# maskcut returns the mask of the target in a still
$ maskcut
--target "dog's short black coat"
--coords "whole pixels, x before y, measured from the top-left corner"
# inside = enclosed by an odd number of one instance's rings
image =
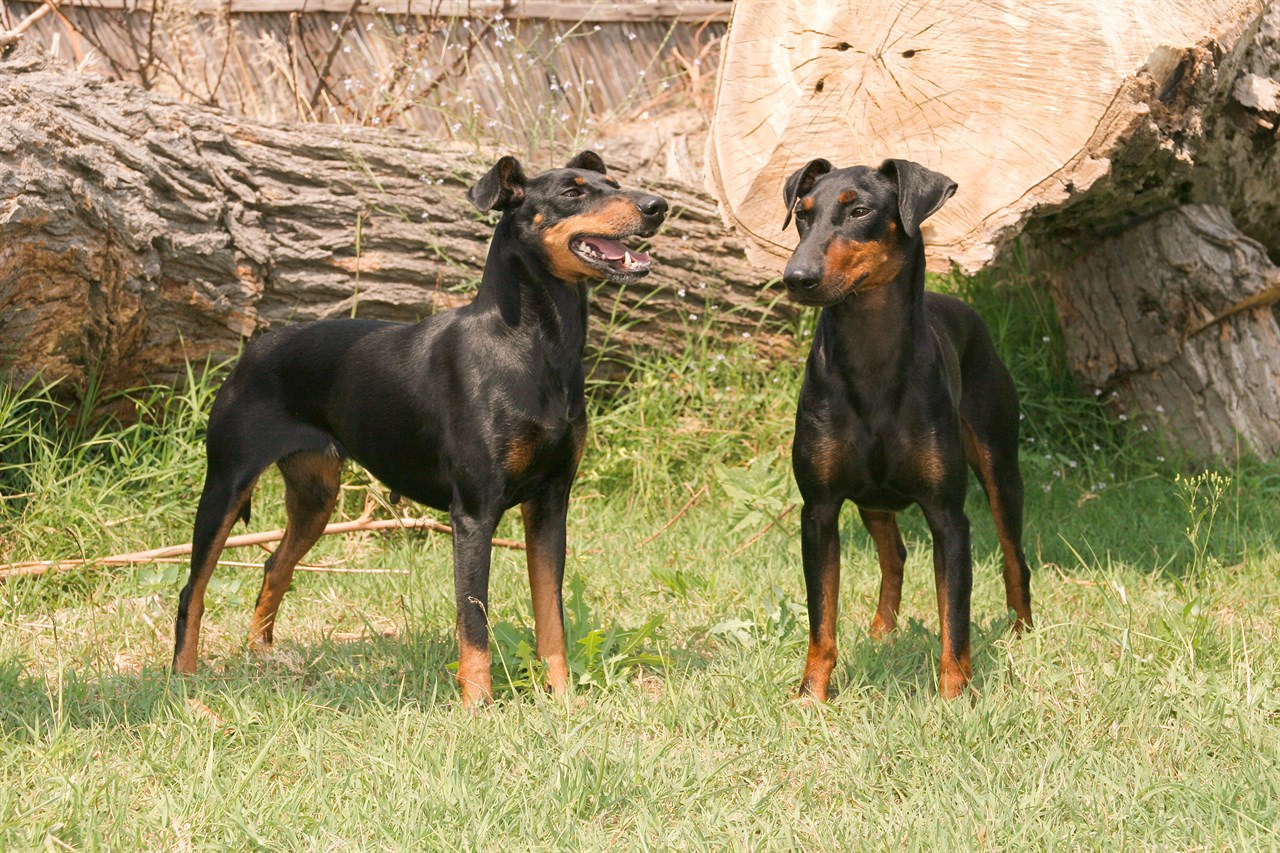
[[[939,209],[957,188],[947,177],[910,161],[888,160],[879,167],[836,168],[820,158],[791,174],[784,186],[788,225],[794,214],[801,239],[783,274],[788,294],[796,302],[823,307],[806,368],[797,414],[792,466],[803,498],[802,549],[810,622],[809,651],[799,694],[825,700],[835,660],[840,557],[838,514],[845,500],[854,502],[877,548],[882,574],[878,606],[870,630],[880,636],[896,628],[905,553],[895,514],[912,504],[920,505],[933,536],[935,577],[941,626],[940,691],[949,698],[959,694],[971,678],[970,631],[971,561],[969,523],[964,511],[968,466],[973,468],[986,490],[1003,554],[1007,606],[1015,612],[1017,631],[1032,626],[1028,570],[1021,547],[1023,490],[1017,455],[1019,408],[1015,386],[978,314],[958,299],[924,291],[925,259],[920,223]]]
[[[285,478],[288,521],[285,536],[269,560],[249,632],[251,646],[271,645],[277,610],[297,563],[320,535],[336,503],[342,459],[354,458],[396,493],[449,512],[453,528],[460,685],[466,705],[490,698],[490,659],[486,616],[492,533],[505,510],[520,503],[524,519],[538,653],[547,660],[549,686],[562,691],[568,682],[561,597],[568,497],[585,441],[587,425],[582,358],[587,324],[587,280],[604,278],[622,282],[640,279],[650,268],[647,254],[622,247],[618,240],[654,235],[668,207],[660,196],[620,189],[597,155],[585,151],[565,166],[527,180],[518,161],[504,156],[467,194],[480,211],[501,210],[476,298],[468,306],[410,325],[353,319],[313,322],[272,331],[250,344],[217,395],[207,428],[207,475],[196,515],[190,578],[181,593],[176,623],[174,671],[190,674],[196,666],[204,592],[229,531],[236,519],[248,520],[251,492],[260,473],[275,462]]]

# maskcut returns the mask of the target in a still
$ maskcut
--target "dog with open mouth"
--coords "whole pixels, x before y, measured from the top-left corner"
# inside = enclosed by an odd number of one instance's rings
[[[411,325],[355,319],[317,321],[275,330],[250,343],[215,399],[207,430],[207,473],[196,515],[190,576],[180,596],[175,629],[174,672],[195,672],[204,593],[233,523],[249,519],[251,493],[262,470],[275,463],[284,477],[288,527],[268,563],[249,630],[249,645],[259,650],[271,647],[279,605],[298,562],[319,538],[337,502],[343,459],[353,458],[396,493],[449,513],[454,533],[454,574],[461,695],[468,707],[492,698],[487,620],[491,538],[504,511],[519,504],[524,521],[537,653],[547,661],[547,683],[557,693],[568,686],[562,596],[568,500],[587,434],[583,365],[589,280],[635,281],[649,273],[649,254],[623,244],[652,238],[664,220],[668,205],[660,196],[621,189],[597,154],[586,150],[564,166],[527,179],[517,159],[503,156],[466,194],[479,211],[500,211],[477,296],[470,304]]]

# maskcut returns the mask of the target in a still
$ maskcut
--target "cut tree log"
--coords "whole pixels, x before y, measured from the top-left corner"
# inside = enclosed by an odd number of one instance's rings
[[[708,181],[728,217],[748,238],[753,260],[779,270],[795,244],[795,234],[782,231],[781,186],[786,176],[812,158],[825,157],[838,165],[877,164],[889,157],[911,159],[946,173],[961,190],[925,227],[929,257],[940,270],[954,262],[970,272],[991,262],[1000,243],[1017,234],[1026,217],[1039,206],[1061,204],[1108,173],[1109,155],[1118,135],[1151,108],[1144,95],[1125,85],[1145,66],[1160,89],[1181,77],[1181,52],[1208,38],[1233,40],[1262,4],[1259,0],[1134,0],[1122,3],[1061,0],[1011,5],[907,0],[843,0],[818,4],[755,0],[738,0],[724,50],[709,144]]]
[[[480,274],[491,226],[468,205],[464,190],[492,162],[471,151],[444,148],[404,132],[313,125],[285,127],[236,118],[148,93],[132,85],[69,73],[21,52],[0,64],[0,366],[19,380],[35,375],[76,388],[95,381],[112,390],[179,377],[186,361],[234,355],[243,338],[285,323],[348,315],[409,321],[467,302]],[[726,343],[750,334],[763,346],[776,342],[774,296],[762,290],[759,272],[746,262],[741,243],[726,233],[712,200],[703,192],[674,181],[644,182],[672,203],[668,223],[653,242],[654,272],[637,286],[599,285],[593,295],[593,351],[608,366],[638,350],[661,348],[690,327],[707,329]],[[622,161],[612,164],[625,181],[628,168]]]
[[[1280,245],[1280,1],[1150,0],[1119,4],[1061,0],[1016,6],[899,0],[880,4],[851,0],[814,7],[763,0],[738,0],[724,53],[708,157],[709,182],[727,216],[745,235],[752,258],[778,270],[796,237],[782,234],[781,181],[813,156],[840,164],[877,163],[889,156],[915,159],[956,179],[961,189],[925,227],[932,268],[977,269],[1000,258],[1019,236],[1034,267],[1051,277],[1074,372],[1086,391],[1101,390],[1120,413],[1154,418],[1174,443],[1201,460],[1241,448],[1267,457],[1276,454],[1274,388],[1280,384],[1280,360],[1264,360],[1277,326],[1266,308],[1236,312],[1200,335],[1227,335],[1214,356],[1188,331],[1218,311],[1254,297],[1263,305]],[[1188,269],[1141,270],[1124,261],[1139,252],[1151,263],[1173,263],[1173,253],[1153,250],[1151,227],[1179,228],[1196,281],[1181,281]],[[1196,293],[1192,305],[1163,305],[1149,286],[1177,279],[1184,287],[1171,292]],[[1214,205],[1211,227],[1185,209],[1185,205]],[[1175,393],[1170,376],[1202,376]],[[1230,264],[1220,257],[1225,240],[1236,254]]]

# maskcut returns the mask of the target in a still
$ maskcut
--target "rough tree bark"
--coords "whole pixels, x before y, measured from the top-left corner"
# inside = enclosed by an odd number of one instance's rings
[[[1023,240],[1031,258],[1042,260],[1063,326],[1069,360],[1083,387],[1105,392],[1120,413],[1160,426],[1168,439],[1196,459],[1232,457],[1240,450],[1271,458],[1280,450],[1280,329],[1273,307],[1280,298],[1280,272],[1271,260],[1280,257],[1280,125],[1280,3],[1272,2],[1229,42],[1210,40],[1170,57],[1177,61],[1163,79],[1144,71],[1128,84],[1151,108],[1118,135],[1106,175],[1058,209],[1038,215],[1028,225]]]
[[[1019,235],[1035,265],[1049,273],[1075,372],[1086,389],[1104,391],[1120,413],[1149,416],[1192,456],[1207,458],[1240,447],[1268,457],[1277,452],[1274,388],[1280,385],[1274,314],[1266,309],[1280,242],[1280,0],[1141,0],[1120,4],[1065,0],[1019,5],[850,0],[824,5],[820,14],[782,0],[738,0],[725,49],[708,158],[709,182],[762,265],[776,267],[795,239],[779,233],[781,184],[787,172],[820,155],[841,164],[874,163],[887,156],[914,158],[957,179],[961,189],[925,230],[936,269],[955,263],[970,271],[999,258]],[[1155,226],[1178,230],[1181,268],[1153,268],[1175,261],[1173,252],[1153,248]],[[1234,312],[1201,335],[1188,335],[1198,324],[1243,300],[1255,309]],[[1216,205],[1216,214],[1181,209],[1187,205]],[[1210,354],[1204,342],[1210,334],[1221,337]],[[1223,260],[1224,243],[1233,246],[1231,263]]]
[[[234,354],[242,338],[283,323],[350,315],[409,321],[464,303],[478,280],[491,227],[465,202],[464,189],[490,164],[473,153],[443,149],[413,134],[320,126],[283,127],[237,119],[147,93],[133,86],[64,72],[23,54],[0,64],[0,360],[17,379],[37,374],[75,388],[96,377],[109,389],[174,378],[186,361]],[[668,197],[673,211],[664,230],[653,242],[654,272],[637,287],[599,286],[593,296],[593,345],[607,358],[666,344],[673,330],[710,323],[712,334],[739,342],[749,332],[764,346],[773,338],[760,325],[775,314],[758,272],[747,264],[740,244],[726,234],[713,202],[703,193],[674,181],[651,181],[645,186]]]
[[[1054,289],[1066,335],[1068,355],[1084,382],[1118,396],[1132,417],[1165,423],[1167,437],[1199,458],[1227,458],[1237,453],[1236,434],[1254,448],[1280,448],[1280,330],[1268,300],[1257,295],[1280,291],[1280,269],[1271,265],[1261,244],[1239,232],[1224,207],[1188,204],[1160,214],[1118,236],[1101,240],[1071,265],[1071,276],[1060,279]],[[1194,412],[1196,417],[1168,417],[1177,412]]]

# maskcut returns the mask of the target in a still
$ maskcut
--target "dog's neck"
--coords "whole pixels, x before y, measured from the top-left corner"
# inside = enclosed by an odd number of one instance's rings
[[[571,284],[553,277],[540,259],[533,256],[517,237],[512,215],[506,213],[496,227],[478,293],[473,303],[478,310],[493,312],[515,334],[537,339],[547,352],[580,363],[585,346],[587,319],[587,284]]]
[[[826,356],[840,368],[840,373],[860,395],[890,393],[890,386],[903,381],[909,374],[908,368],[921,347],[927,347],[930,340],[924,306],[924,254],[922,241],[917,239],[908,251],[911,258],[890,284],[850,296],[839,304],[822,309],[815,346],[830,347]]]

